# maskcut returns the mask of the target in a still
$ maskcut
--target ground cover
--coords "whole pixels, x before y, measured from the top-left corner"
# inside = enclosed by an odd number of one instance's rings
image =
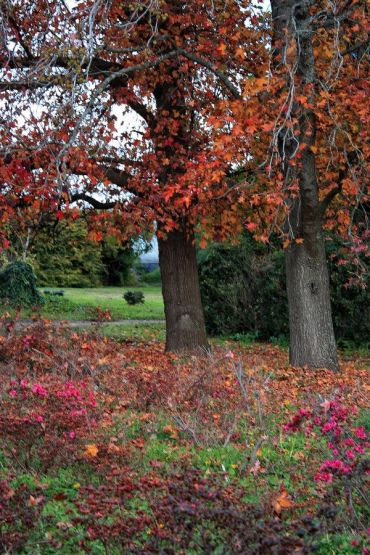
[[[341,373],[289,368],[285,350],[275,345],[226,341],[215,345],[212,354],[181,356],[163,353],[163,344],[151,338],[146,340],[102,337],[101,329],[78,330],[41,321],[20,329],[9,319],[4,319],[0,345],[1,402],[0,409],[0,543],[3,553],[79,554],[154,553],[213,554],[256,553],[366,553],[368,508],[366,494],[366,435],[370,420],[367,410],[369,387],[368,377],[369,359],[354,353],[342,361]]]

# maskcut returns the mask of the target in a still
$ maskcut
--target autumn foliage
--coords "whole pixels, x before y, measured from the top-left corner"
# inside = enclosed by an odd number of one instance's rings
[[[81,334],[42,322],[18,331],[8,319],[0,345],[2,384],[0,422],[3,440],[1,446],[8,470],[2,470],[1,494],[2,546],[15,552],[28,545],[30,530],[38,537],[38,524],[57,502],[64,516],[48,517],[44,524],[50,532],[46,543],[54,550],[63,544],[83,554],[102,542],[107,548],[122,544],[129,553],[160,552],[166,545],[170,553],[184,553],[192,544],[199,552],[230,544],[233,553],[264,553],[273,548],[278,554],[300,548],[308,552],[324,533],[335,534],[352,517],[354,527],[357,518],[338,506],[339,500],[351,494],[355,504],[366,473],[364,451],[368,446],[364,426],[350,422],[366,404],[367,378],[363,360],[343,362],[340,378],[332,372],[311,372],[287,367],[284,353],[277,347],[268,345],[245,348],[232,344],[217,348],[212,356],[184,357],[164,353],[161,344],[127,342],[123,345],[93,334]],[[55,479],[66,468],[74,468],[72,477],[57,487]],[[299,448],[288,442],[302,424],[306,434],[298,441]],[[257,504],[242,499],[256,488],[262,491]],[[17,477],[21,468],[23,473],[32,473],[33,479]],[[333,457],[328,457],[324,442],[328,441]],[[325,440],[318,445],[317,427]],[[355,538],[360,546],[363,541],[360,530]],[[19,524],[16,530],[11,524],[11,515]],[[279,467],[279,457],[284,458],[284,470]],[[318,394],[325,401],[316,406]],[[283,425],[288,435],[282,440]]]

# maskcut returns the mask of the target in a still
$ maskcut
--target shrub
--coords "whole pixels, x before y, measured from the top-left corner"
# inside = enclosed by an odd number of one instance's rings
[[[256,243],[250,237],[243,237],[239,245],[235,246],[227,244],[215,244],[199,254],[199,271],[201,292],[207,329],[209,333],[213,335],[249,332],[262,339],[288,334],[288,323],[287,304],[283,266],[283,255],[280,251],[271,252],[265,247]]]
[[[362,283],[352,278],[359,271],[355,264],[349,259],[344,257],[342,251],[342,245],[334,238],[329,236],[326,242],[326,248],[328,256],[329,271],[330,275],[331,297],[333,316],[333,322],[337,340],[339,345],[346,346],[352,344],[355,346],[362,344],[369,344],[370,332],[370,319],[363,316],[370,312],[370,274],[368,266],[368,259],[365,254],[359,255],[364,269],[364,282]]]
[[[59,288],[64,287],[95,287],[101,285],[101,277],[104,270],[102,259],[102,248],[100,244],[88,240],[88,231],[87,224],[81,220],[70,222],[64,220],[57,223],[49,222],[38,233],[32,245],[31,253],[34,261],[35,272],[38,277],[38,281],[42,286]]]
[[[36,277],[31,266],[29,264],[22,261],[18,261],[8,264],[0,273],[0,299],[5,302],[14,307],[23,307],[36,306],[42,304],[42,298],[36,287]]]
[[[144,294],[140,291],[127,291],[123,296],[127,303],[131,305],[139,304],[140,303],[144,303]]]
[[[160,285],[161,283],[161,279],[160,270],[161,269],[157,268],[143,275],[141,279],[143,281],[142,282],[147,284],[154,285]]]
[[[138,254],[135,252],[131,243],[127,243],[122,245],[113,237],[108,237],[102,242],[101,249],[101,259],[103,266],[102,280],[104,285],[113,286],[117,285],[118,286],[135,286],[137,282],[136,276],[133,273],[132,269],[135,262],[138,258]]]
[[[30,465],[32,461],[37,464],[41,463],[43,469],[48,468],[59,462],[64,461],[81,450],[80,441],[84,441],[90,429],[96,426],[97,408],[94,393],[83,380],[65,380],[58,378],[31,382],[27,378],[11,380],[7,389],[7,394],[3,396],[0,412],[0,426],[5,443],[5,453],[10,459],[14,458],[16,463],[22,462],[20,458],[24,457],[23,464]]]
[[[285,288],[284,252],[277,248],[270,250],[265,246],[255,242],[251,237],[245,235],[237,246],[226,244],[214,244],[199,253],[198,260],[201,292],[207,329],[211,335],[246,333],[263,340],[282,340],[288,336],[289,327],[287,298]],[[328,233],[326,239],[331,287],[331,298],[335,333],[340,345],[358,345],[368,343],[370,335],[370,321],[363,315],[369,311],[370,291],[370,275],[367,271],[365,286],[353,280],[354,270],[349,260],[344,260],[340,254],[342,245]],[[367,260],[364,255],[361,262],[366,268]]]
[[[57,296],[64,296],[64,291],[62,290],[45,290],[43,291],[44,295]]]
[[[324,458],[313,477],[315,483],[325,482],[335,487],[334,496],[337,501],[339,494],[344,494],[346,499],[350,499],[350,508],[356,521],[360,521],[361,514],[353,507],[356,503],[362,507],[364,514],[370,508],[366,496],[366,490],[370,469],[368,455],[369,442],[370,436],[365,427],[356,425],[354,418],[358,413],[357,407],[348,408],[344,404],[340,395],[336,394],[332,399],[326,399],[318,405],[308,409],[300,408],[290,421],[284,426],[284,432],[293,433],[301,429],[305,431],[306,436],[314,437],[316,442],[320,435],[327,443],[327,452],[323,454]]]

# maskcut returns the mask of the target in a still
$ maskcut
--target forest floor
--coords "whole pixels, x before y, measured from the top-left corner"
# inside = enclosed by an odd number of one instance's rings
[[[4,553],[29,554],[187,554],[299,554],[303,553],[336,554],[368,553],[368,470],[366,459],[370,418],[368,409],[369,385],[369,358],[355,351],[342,357],[340,373],[288,367],[286,350],[271,344],[245,344],[233,341],[215,342],[212,354],[185,356],[166,354],[156,332],[128,339],[103,336],[99,323],[85,331],[41,320],[20,328],[9,318],[3,317],[0,339],[0,432],[0,550]]]

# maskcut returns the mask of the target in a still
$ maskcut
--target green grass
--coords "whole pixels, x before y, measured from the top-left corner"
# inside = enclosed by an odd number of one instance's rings
[[[92,311],[95,307],[110,311],[113,320],[138,319],[164,319],[163,299],[160,286],[146,286],[144,287],[134,287],[130,288],[116,287],[80,288],[63,288],[65,296],[61,297],[46,296],[46,302],[41,311],[42,315],[51,319],[80,320],[93,320]],[[138,290],[143,291],[145,298],[144,304],[128,305],[123,298],[123,294],[130,290]],[[30,315],[30,311],[22,311],[22,316],[26,317]],[[54,289],[45,287],[41,291],[49,289]]]
[[[104,324],[102,327],[102,331],[103,335],[118,340],[129,340],[149,341],[154,340],[161,341],[165,341],[165,324],[164,323],[145,323],[124,325],[120,324]]]

